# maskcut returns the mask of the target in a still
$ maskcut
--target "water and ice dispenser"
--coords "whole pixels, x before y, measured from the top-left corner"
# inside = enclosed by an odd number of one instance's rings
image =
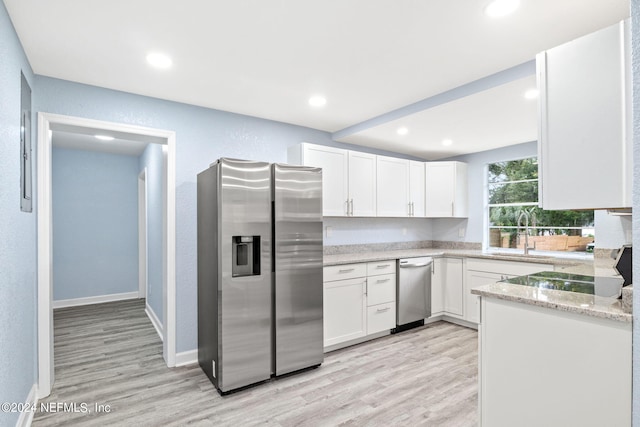
[[[232,249],[232,277],[250,276],[255,275],[260,275],[260,236],[233,236]]]

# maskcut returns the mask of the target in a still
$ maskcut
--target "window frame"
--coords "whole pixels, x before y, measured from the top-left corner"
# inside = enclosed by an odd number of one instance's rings
[[[489,166],[496,163],[516,161],[531,159],[539,160],[539,154],[505,159],[489,161],[484,164],[483,170],[484,174],[483,185],[483,239],[482,246],[483,252],[499,252],[503,253],[512,252],[515,254],[522,254],[522,250],[515,248],[490,247],[490,229],[517,229],[517,226],[490,226],[490,210],[492,207],[527,206],[535,206],[542,209],[540,193],[538,192],[538,202],[509,203],[502,203],[492,204],[489,199],[490,195],[489,190],[491,185],[500,184],[512,184],[512,183],[540,181],[540,177],[533,179],[518,180],[499,182],[489,182]],[[544,255],[551,255],[570,258],[592,258],[594,254],[584,252],[552,251],[541,249],[536,249],[535,251]],[[570,227],[560,226],[556,227],[548,226],[538,226],[537,229],[560,229],[564,230],[579,229],[584,229],[587,227]],[[595,223],[594,225],[594,240],[595,238]]]

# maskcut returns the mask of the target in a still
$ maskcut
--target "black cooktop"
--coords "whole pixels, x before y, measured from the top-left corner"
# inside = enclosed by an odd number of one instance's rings
[[[546,271],[529,275],[516,277],[501,281],[503,282],[546,289],[551,289],[596,295],[597,296],[617,298],[621,296],[621,290],[625,280],[621,277],[597,276],[590,276],[558,272]]]

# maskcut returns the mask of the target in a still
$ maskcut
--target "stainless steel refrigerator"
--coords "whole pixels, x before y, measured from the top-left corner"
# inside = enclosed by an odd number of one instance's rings
[[[316,168],[221,158],[197,177],[198,277],[198,357],[200,366],[221,393],[227,393],[277,376],[320,365],[323,360],[322,217],[322,169]]]

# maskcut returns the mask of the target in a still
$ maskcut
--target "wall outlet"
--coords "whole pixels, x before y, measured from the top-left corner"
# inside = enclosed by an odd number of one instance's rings
[[[331,226],[327,226],[326,229],[326,237],[329,238],[332,236],[333,230]]]
[[[465,236],[465,228],[459,228],[458,231],[458,237],[460,238],[464,238]]]
[[[402,235],[406,235],[407,234],[407,230],[406,228],[402,228]]]

